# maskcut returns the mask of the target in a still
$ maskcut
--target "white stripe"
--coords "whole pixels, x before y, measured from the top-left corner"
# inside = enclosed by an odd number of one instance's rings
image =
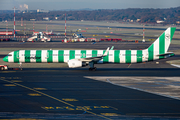
[[[53,62],[58,62],[58,50],[52,50],[53,54],[52,52],[53,56]]]
[[[42,50],[41,57],[42,62],[47,62],[47,50]]]
[[[81,50],[75,50],[75,59],[81,58]]]
[[[125,59],[125,51],[127,50],[120,50],[120,63],[125,63],[126,62]]]
[[[88,57],[92,57],[92,50],[86,50],[86,55],[87,59]]]
[[[170,65],[180,68],[180,65],[172,64]]]
[[[25,50],[20,50],[19,53],[19,62],[25,62]]]
[[[114,50],[109,50],[109,62],[110,62],[114,63]]]
[[[114,63],[114,50],[109,50],[109,62],[110,62]]]
[[[103,54],[103,50],[98,50],[97,54],[99,54],[96,56],[102,56]],[[103,63],[103,59],[102,59],[97,62],[98,63]]]
[[[137,50],[131,50],[131,63],[136,63],[137,61]]]
[[[12,52],[8,54],[11,54],[13,56],[8,56],[8,62],[14,62],[14,52]]]
[[[168,49],[170,44],[171,32],[170,33],[171,28],[168,28],[165,32],[165,51],[166,53]]]
[[[148,49],[146,49],[142,51],[143,57],[142,55],[143,58],[142,59],[143,63],[144,61],[148,61]]]
[[[159,56],[155,56],[159,54],[159,37],[154,43],[154,49],[153,47],[154,51],[154,60],[159,59]]]
[[[64,62],[68,62],[70,53],[69,54],[70,50],[64,50]]]
[[[30,50],[30,57],[34,57],[30,59],[30,62],[36,62],[35,55],[36,57],[36,50]],[[33,60],[33,58],[34,58],[34,59]]]

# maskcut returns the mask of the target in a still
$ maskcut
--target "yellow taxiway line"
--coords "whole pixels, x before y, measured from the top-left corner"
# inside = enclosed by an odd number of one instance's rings
[[[1,77],[1,79],[0,80],[13,84],[17,86],[19,86],[27,89],[35,92],[48,97],[57,101],[65,104],[72,107],[76,107],[75,106],[66,102],[54,97],[44,93],[36,90],[32,88],[22,85],[18,83],[16,83],[12,81],[6,80],[5,77]],[[111,119],[106,117],[102,115],[97,114],[90,111],[86,111],[86,112],[100,117],[106,119],[111,120]]]

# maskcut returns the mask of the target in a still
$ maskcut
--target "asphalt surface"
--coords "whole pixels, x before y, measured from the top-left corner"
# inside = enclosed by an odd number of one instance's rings
[[[0,48],[21,48],[19,49],[26,48],[44,48],[61,49],[95,49],[104,50],[108,47],[114,46],[114,49],[117,50],[130,50],[128,49],[135,50],[145,49],[148,48],[152,43],[153,42],[148,42],[144,43],[140,42],[139,43],[131,42],[97,42],[94,44],[91,43],[93,42],[84,42],[70,43],[52,42],[46,42],[48,43],[40,42],[24,42],[26,43],[20,42],[1,42],[0,44]],[[179,45],[171,44],[169,50],[175,50],[179,49]]]
[[[0,47],[1,48],[60,48],[58,49],[64,48],[69,49],[67,48],[74,49],[72,48],[81,49],[107,49],[107,47],[115,46],[114,47],[114,49],[143,49],[148,47],[151,43],[147,42],[148,43],[138,43],[138,44],[134,42],[116,42],[118,43],[112,42],[96,42],[96,44],[92,44],[91,42],[86,42],[70,43],[53,42],[42,43],[44,42],[33,42],[35,43],[29,42],[24,42],[26,43],[20,42],[1,42]]]
[[[115,28],[119,28],[132,29],[142,29],[142,27],[129,27],[115,26],[110,26],[96,25],[88,25],[76,24],[72,24],[68,23],[69,26],[77,26],[90,27],[101,27],[108,28],[106,27]],[[152,28],[146,27],[146,29],[151,30],[166,30],[166,28],[154,28],[150,27]],[[49,23],[37,23],[40,24],[44,24],[57,25],[64,25],[64,23],[51,23],[47,22]],[[176,31],[180,31],[180,29],[176,29]]]
[[[134,68],[121,68],[117,69],[105,68],[107,69],[100,68],[95,72],[91,72],[84,68],[76,69],[61,68],[57,69],[46,69],[38,68],[30,69],[27,68],[22,71],[12,71],[14,70],[0,72],[0,86],[1,90],[0,95],[0,118],[24,118],[47,119],[122,119],[130,118],[137,119],[141,119],[150,118],[154,119],[161,118],[175,119],[180,118],[180,101],[175,99],[141,91],[124,87],[111,84],[108,83],[87,78],[84,76],[104,76],[108,77],[119,76],[162,76],[160,77],[174,76],[179,77],[180,69],[176,68],[155,68],[157,69],[141,68],[138,69]]]

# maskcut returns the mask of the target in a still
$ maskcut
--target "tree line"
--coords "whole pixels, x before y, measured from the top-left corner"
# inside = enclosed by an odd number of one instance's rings
[[[63,10],[57,11],[50,11],[45,13],[41,12],[38,12],[34,10],[29,12],[24,13],[20,12],[21,13],[16,13],[16,20],[21,20],[21,18],[22,16],[24,20],[36,19],[38,21],[45,20],[42,18],[46,17],[49,17],[49,20],[63,20],[65,19],[64,15],[67,14],[67,20],[80,20],[99,21],[126,21],[131,20],[135,21],[138,19],[140,20],[137,22],[146,23],[156,23],[157,20],[161,20],[165,22],[163,23],[170,24],[176,24],[176,21],[180,21],[180,7],[175,7],[177,8],[156,9],[150,8],[142,8],[144,9],[138,8],[118,9],[108,9],[88,10],[79,10],[61,11]],[[1,10],[0,13],[0,21],[8,20],[11,21],[13,20],[14,15],[12,11],[10,12],[11,11],[6,12]]]

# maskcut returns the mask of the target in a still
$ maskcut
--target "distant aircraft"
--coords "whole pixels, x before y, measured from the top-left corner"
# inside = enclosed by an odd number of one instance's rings
[[[48,35],[42,32],[37,32],[39,33],[36,33],[31,37],[26,40],[29,41],[37,41],[50,42],[51,40],[51,38],[47,36]]]
[[[69,67],[70,68],[74,68],[81,67],[89,65],[90,66],[89,70],[92,71],[92,70],[96,70],[96,67],[94,67],[94,64],[103,63],[139,63],[143,62],[156,60],[166,58],[173,56],[175,54],[171,52],[167,52],[176,28],[174,27],[169,27],[157,40],[146,49],[142,50],[113,50],[113,46],[109,51],[109,47],[105,50],[20,50],[11,52],[5,57],[3,59],[5,62],[20,63],[20,66],[22,69],[21,64],[24,63],[67,63]]]

